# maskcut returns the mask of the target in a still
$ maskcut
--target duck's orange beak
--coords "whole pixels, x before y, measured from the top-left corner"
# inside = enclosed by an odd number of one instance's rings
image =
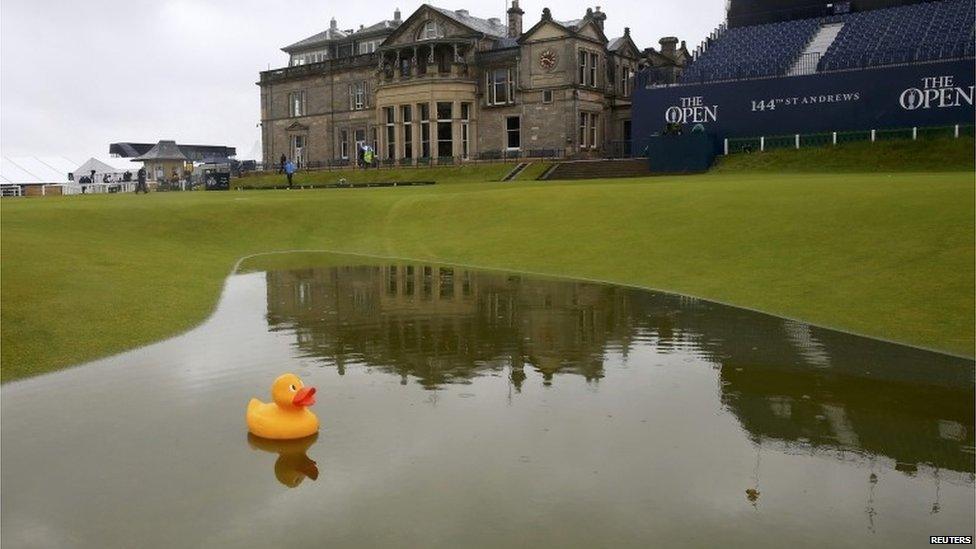
[[[304,387],[299,389],[293,399],[293,405],[301,407],[308,406],[315,404],[315,400],[314,395],[317,390],[313,387]]]

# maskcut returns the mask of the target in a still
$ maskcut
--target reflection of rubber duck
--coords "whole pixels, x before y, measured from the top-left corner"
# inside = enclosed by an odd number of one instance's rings
[[[267,404],[252,398],[247,407],[246,418],[248,428],[251,433],[264,438],[281,440],[304,438],[316,433],[318,429],[318,419],[307,407],[315,403],[315,388],[306,388],[301,380],[293,374],[289,373],[278,377],[273,383],[271,391],[273,402]]]
[[[317,439],[317,433],[305,438],[289,440],[274,440],[262,438],[249,433],[248,438],[248,444],[255,449],[279,454],[274,466],[275,476],[280,483],[291,488],[298,486],[306,477],[316,480],[319,474],[316,462],[306,455],[307,450]]]

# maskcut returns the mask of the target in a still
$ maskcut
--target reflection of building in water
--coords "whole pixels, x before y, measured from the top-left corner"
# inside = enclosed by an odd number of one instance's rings
[[[891,458],[893,467],[907,474],[928,467],[974,474],[974,362],[809,326],[753,312],[677,296],[595,284],[549,280],[421,265],[400,264],[267,273],[268,321],[273,330],[294,330],[302,353],[334,363],[341,373],[347,363],[361,363],[399,375],[404,383],[412,376],[429,388],[505,371],[518,388],[533,368],[550,384],[558,374],[578,374],[592,381],[605,376],[604,353],[613,350],[624,353],[638,344],[659,354],[680,352],[720,366],[722,401],[755,440],[795,449],[861,452]]]
[[[525,280],[515,276],[424,265],[395,265],[268,272],[268,323],[275,329],[294,329],[300,349],[307,354],[335,362],[341,373],[348,362],[360,362],[397,372],[405,382],[410,375],[418,378],[427,388],[468,379],[482,371],[498,371],[508,367],[512,382],[518,387],[525,378],[524,365],[536,368],[548,384],[555,373],[576,373],[591,381],[603,377],[603,349],[612,338],[623,343],[631,329],[621,320],[627,314],[622,290],[593,284]]]

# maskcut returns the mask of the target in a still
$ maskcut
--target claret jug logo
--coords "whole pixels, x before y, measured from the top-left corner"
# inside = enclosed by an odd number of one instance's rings
[[[974,86],[956,86],[953,75],[922,77],[922,88],[915,87],[904,90],[900,96],[899,101],[901,107],[906,110],[955,107],[967,105],[973,106],[973,96]]]
[[[692,123],[704,123],[717,120],[718,105],[704,105],[702,96],[687,97],[679,98],[679,105],[669,107],[665,112],[665,121],[668,123],[677,123],[681,124]]]

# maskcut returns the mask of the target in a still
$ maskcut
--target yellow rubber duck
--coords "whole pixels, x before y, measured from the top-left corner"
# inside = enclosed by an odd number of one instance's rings
[[[315,403],[314,397],[316,388],[306,387],[298,376],[288,373],[278,377],[274,382],[271,389],[273,403],[264,403],[253,397],[247,405],[246,420],[249,432],[263,438],[281,440],[307,437],[317,432],[319,424],[317,417],[307,408]]]

